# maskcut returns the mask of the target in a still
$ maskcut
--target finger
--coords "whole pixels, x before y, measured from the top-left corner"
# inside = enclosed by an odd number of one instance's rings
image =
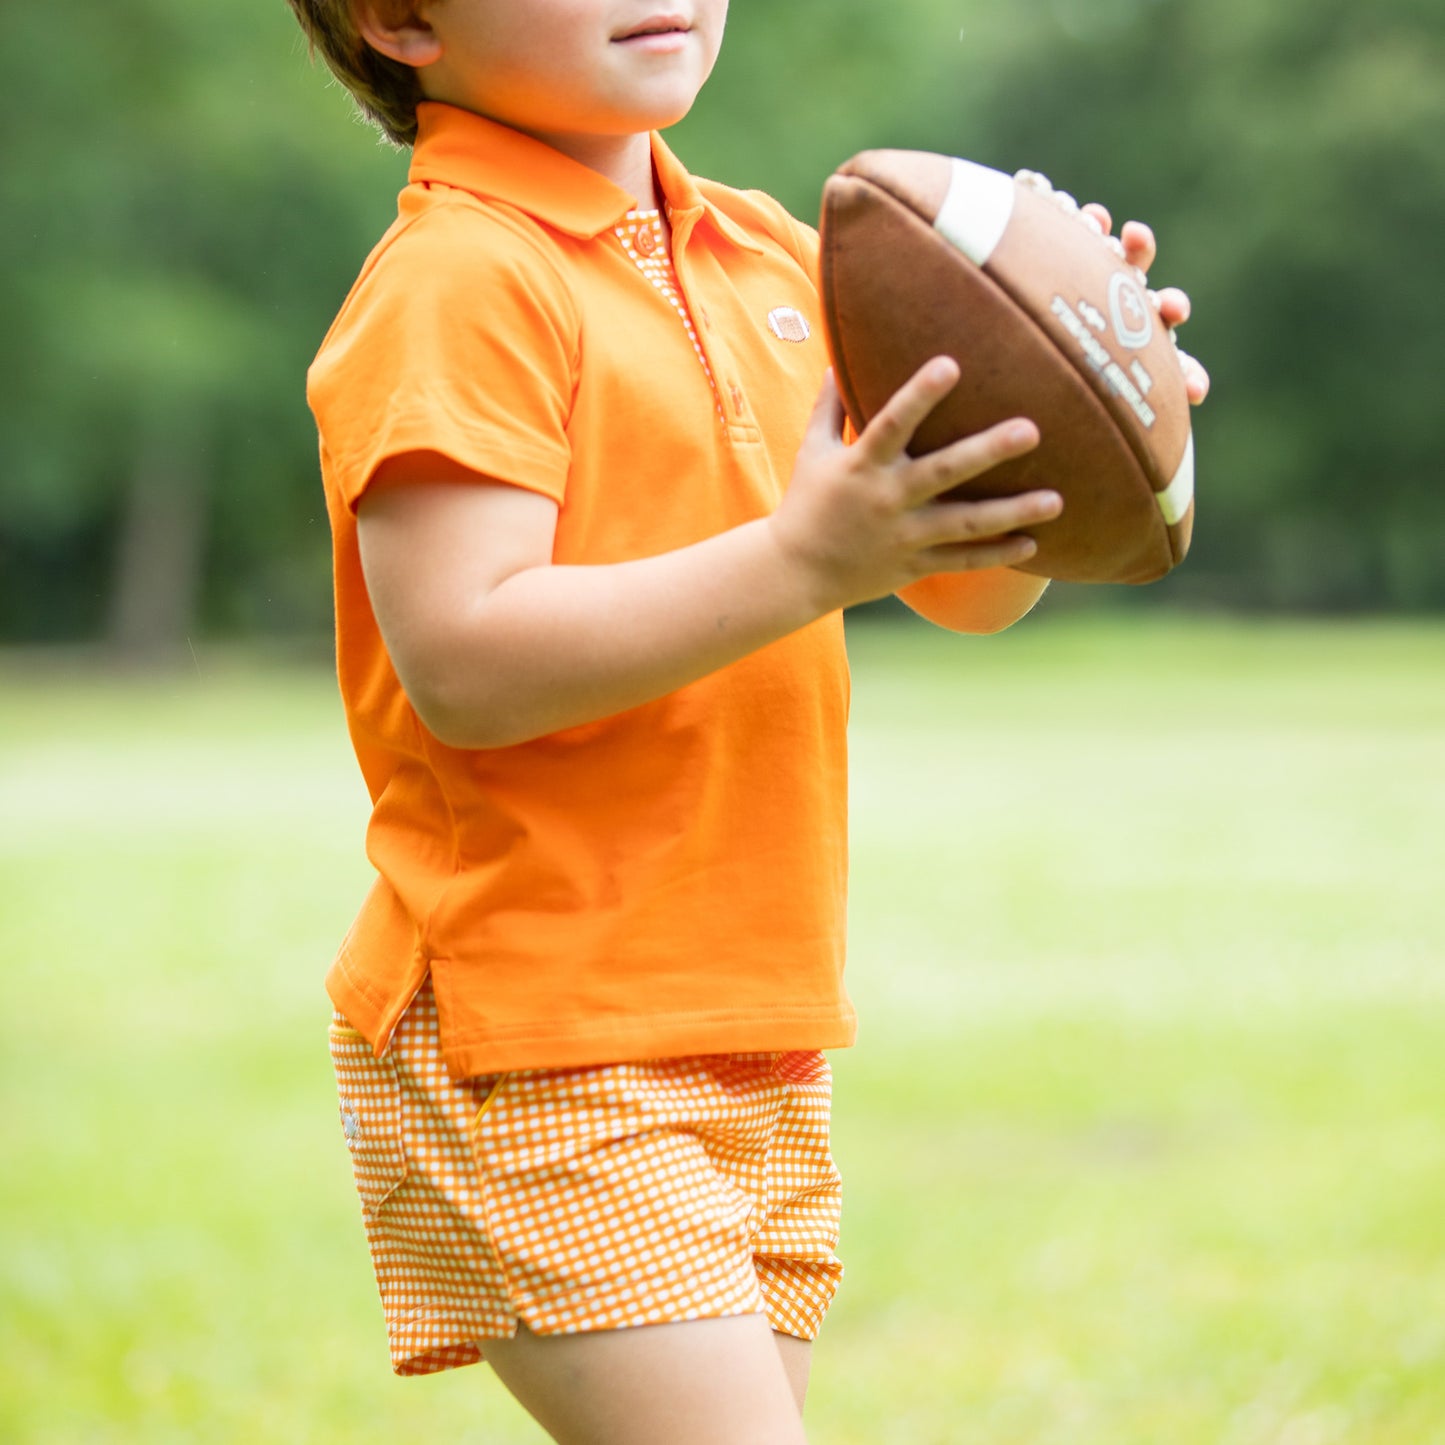
[[[1187,323],[1192,311],[1192,304],[1187,293],[1176,287],[1165,287],[1153,293],[1160,316],[1164,323],[1171,328]]]
[[[805,445],[820,447],[832,443],[841,443],[846,414],[837,386],[834,370],[830,367],[825,370],[822,382],[805,430]]]
[[[1037,543],[1033,538],[1021,535],[1012,535],[984,542],[946,545],[928,549],[919,554],[923,561],[921,575],[978,570],[1021,565],[1037,552]]]
[[[1132,220],[1125,223],[1119,235],[1124,247],[1126,259],[1141,270],[1147,272],[1157,256],[1157,243],[1152,229],[1144,223]]]
[[[1203,402],[1209,393],[1211,382],[1207,370],[1190,354],[1180,351],[1179,356],[1181,367],[1184,373],[1186,394],[1191,404],[1197,405]]]
[[[1026,418],[1014,418],[962,439],[917,459],[904,475],[904,497],[907,505],[920,505],[1008,460],[1024,455],[1039,445],[1040,435],[1036,425]]]
[[[1093,218],[1098,224],[1103,235],[1109,235],[1112,231],[1112,217],[1108,209],[1100,203],[1093,202],[1085,204],[1080,211],[1084,216]]]
[[[866,460],[877,465],[887,465],[902,455],[917,429],[938,403],[956,384],[960,375],[958,364],[950,357],[942,356],[931,359],[899,388],[863,431],[858,440]]]
[[[916,546],[928,548],[1002,540],[1010,534],[1057,518],[1063,510],[1063,498],[1052,490],[1036,490],[1015,495],[969,501],[935,503],[915,513],[915,530],[910,539]]]

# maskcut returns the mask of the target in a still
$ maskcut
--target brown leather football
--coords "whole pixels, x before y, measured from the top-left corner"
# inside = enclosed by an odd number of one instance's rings
[[[1069,199],[1031,171],[1012,177],[971,162],[930,153],[882,150],[864,152],[843,165],[825,184],[821,217],[823,310],[835,375],[850,419],[859,430],[928,358],[947,353],[959,363],[962,379],[919,428],[909,450],[919,455],[1013,416],[1031,417],[1041,430],[1041,446],[967,484],[956,493],[973,499],[1051,487],[1065,498],[1062,516],[1031,529],[1039,550],[1020,570],[1061,580],[1142,583],[1158,579],[1184,558],[1192,531],[1194,458],[1188,398],[1174,342],[1147,295],[1145,278]]]

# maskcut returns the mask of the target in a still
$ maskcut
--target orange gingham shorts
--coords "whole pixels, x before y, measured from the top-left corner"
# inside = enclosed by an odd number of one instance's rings
[[[428,979],[405,1013],[383,1058],[337,1013],[329,1033],[344,1135],[350,1151],[396,1374],[426,1374],[479,1361],[487,1337],[512,1337],[520,1323],[540,1336],[763,1312],[775,1330],[814,1339],[843,1272],[837,1256],[841,1184],[829,1150],[830,1068],[818,1052],[722,1054],[451,1079],[441,1058],[436,1005]]]

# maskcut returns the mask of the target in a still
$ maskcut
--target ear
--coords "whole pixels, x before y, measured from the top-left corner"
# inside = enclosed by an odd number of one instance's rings
[[[358,32],[367,45],[384,56],[415,69],[430,65],[440,58],[443,46],[424,12],[426,0],[353,0],[353,15]]]

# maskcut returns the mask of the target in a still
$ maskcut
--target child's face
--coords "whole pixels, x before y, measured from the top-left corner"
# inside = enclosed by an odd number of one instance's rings
[[[628,136],[669,125],[685,116],[711,70],[720,47],[728,0],[432,0],[425,14],[441,45],[440,58],[419,70],[425,96],[464,106],[539,137]]]

